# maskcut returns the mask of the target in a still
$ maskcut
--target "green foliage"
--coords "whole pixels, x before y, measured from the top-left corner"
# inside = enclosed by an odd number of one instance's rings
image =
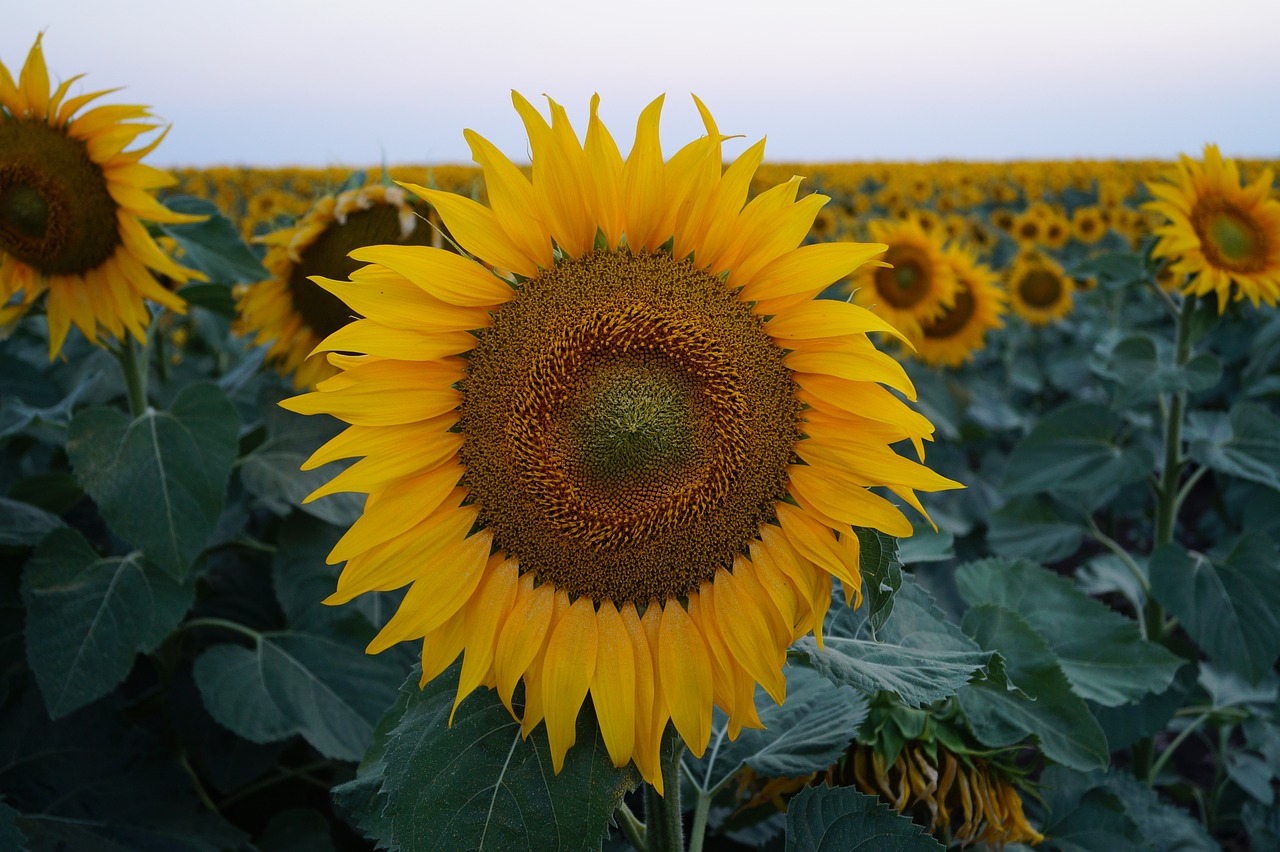
[[[1215,471],[1259,483],[1280,491],[1280,418],[1256,403],[1241,402],[1233,406],[1228,414],[1194,411],[1188,418],[1188,434],[1191,458]]]
[[[1071,556],[1080,548],[1084,527],[1063,517],[1064,512],[1060,505],[1043,495],[1013,497],[1005,505],[990,514],[988,540],[992,549],[1000,555],[1015,558],[1024,558],[1045,562],[1055,562]]]
[[[6,518],[6,524],[0,530],[0,546],[16,547],[37,545],[50,532],[65,525],[56,515],[24,502],[0,497],[0,515]]]
[[[859,539],[860,555],[860,566],[865,592],[868,622],[873,638],[892,613],[894,597],[902,583],[901,563],[898,558],[895,540],[875,530],[860,529],[855,532]]]
[[[78,481],[95,500],[105,520],[117,534],[139,548],[174,579],[181,582],[215,528],[222,511],[227,481],[236,455],[239,421],[225,395],[212,384],[200,383],[185,388],[167,411],[149,409],[134,421],[110,408],[92,408],[79,411],[72,420],[66,449]]]
[[[188,196],[175,196],[166,200],[166,205],[177,213],[208,216],[204,221],[186,224],[160,224],[160,229],[180,246],[184,253],[183,263],[204,273],[212,286],[221,286],[225,291],[230,284],[257,282],[271,277],[257,256],[245,245],[235,227],[211,202]],[[197,297],[192,303],[206,307],[212,307]]]
[[[877,799],[848,788],[831,789],[807,788],[791,800],[787,816],[787,852],[833,852],[837,850],[861,850],[881,852],[928,852],[944,848],[907,817],[900,816]]]
[[[54,530],[40,543],[22,576],[22,596],[27,608],[26,641],[28,663],[35,675],[51,717],[59,718],[110,692],[128,674],[138,653],[151,653],[177,625],[193,603],[194,587],[177,583],[136,551],[124,557],[100,558],[77,531],[65,528]]]
[[[1280,557],[1273,542],[1262,534],[1246,533],[1223,559],[1213,559],[1202,554],[1192,554],[1176,544],[1164,545],[1152,555],[1150,566],[1152,593],[1159,602],[1178,618],[1195,641],[1215,663],[1255,682],[1271,669],[1280,651]]]
[[[1181,391],[1200,392],[1214,387],[1221,378],[1222,368],[1218,358],[1211,353],[1202,352],[1183,365],[1174,364],[1171,346],[1160,346],[1157,338],[1148,334],[1135,334],[1123,339],[1111,350],[1109,360],[1100,373],[1115,382],[1114,403],[1119,407],[1132,407],[1154,402],[1162,395]]]
[[[971,684],[959,692],[959,702],[976,737],[988,747],[1005,747],[1034,735],[1046,757],[1063,765],[1083,770],[1107,766],[1109,752],[1104,733],[1081,698],[1075,694],[1048,644],[1017,612],[988,604],[974,607],[965,614],[962,629],[984,649],[999,652],[1004,661],[1003,671],[1014,688],[993,678]]]
[[[519,725],[490,689],[475,692],[461,703],[451,725],[447,724],[461,667],[458,663],[419,690],[417,674],[403,684],[397,704],[378,726],[378,735],[357,779],[334,791],[339,803],[352,810],[362,830],[382,847],[393,849],[553,850],[598,848],[617,804],[637,780],[630,772],[613,768],[591,712],[585,710],[578,719],[577,744],[569,750],[561,773],[553,774],[546,736],[521,737]]]

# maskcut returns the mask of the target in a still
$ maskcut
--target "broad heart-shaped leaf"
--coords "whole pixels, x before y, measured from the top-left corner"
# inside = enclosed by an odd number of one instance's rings
[[[239,472],[246,489],[275,513],[285,515],[295,508],[337,526],[349,527],[363,510],[365,499],[363,495],[347,493],[329,495],[308,503],[301,502],[313,491],[337,475],[350,462],[335,462],[307,471],[301,470],[301,465],[323,444],[346,426],[327,416],[304,416],[275,408],[267,416],[268,439],[242,459]]]
[[[1194,412],[1189,415],[1186,429],[1190,454],[1194,460],[1218,472],[1247,479],[1280,491],[1280,419],[1260,404],[1241,402],[1232,406],[1228,415],[1206,412]]]
[[[893,614],[878,633],[879,641],[863,637],[870,633],[866,615],[860,610],[854,611],[842,606],[834,606],[825,637],[825,650],[819,650],[813,636],[802,637],[795,648],[808,654],[815,670],[833,682],[853,687],[863,693],[892,692],[909,705],[927,704],[953,695],[974,676],[983,673],[991,656],[947,621],[926,591],[906,576],[896,596]]]
[[[866,598],[866,613],[873,637],[893,612],[893,599],[902,582],[901,564],[898,559],[896,539],[872,529],[860,529],[856,531],[860,546],[860,567]]]
[[[1151,451],[1143,445],[1123,448],[1114,441],[1122,425],[1120,416],[1105,406],[1088,403],[1073,403],[1059,408],[1040,420],[1032,430],[1010,453],[1005,470],[1003,488],[1006,494],[1013,495],[1066,491],[1086,496],[1103,494],[1116,486],[1143,479],[1151,470],[1155,461]]]
[[[1155,338],[1144,334],[1137,334],[1128,337],[1118,343],[1111,351],[1106,365],[1098,369],[1099,374],[1116,382],[1114,401],[1118,407],[1135,406],[1151,402],[1163,394],[1182,391],[1199,392],[1213,387],[1221,379],[1222,369],[1217,358],[1208,352],[1198,354],[1181,367],[1173,363],[1172,346],[1160,347]]]
[[[599,848],[615,808],[635,780],[629,771],[613,768],[587,702],[578,718],[576,744],[569,749],[561,773],[554,774],[546,735],[541,726],[523,740],[519,726],[491,690],[481,689],[462,701],[450,727],[448,723],[461,665],[456,663],[420,690],[416,673],[404,684],[395,707],[379,725],[378,734],[356,780],[334,790],[336,802],[353,813],[362,829],[382,848],[413,850],[593,850]],[[516,713],[523,713],[522,702],[516,701]]]
[[[911,852],[940,852],[945,848],[908,817],[900,815],[874,797],[859,792],[853,788],[807,787],[788,802],[786,852]]]
[[[959,701],[976,737],[992,748],[1008,746],[1034,735],[1047,758],[1083,771],[1107,766],[1109,755],[1106,737],[1080,697],[1073,693],[1070,684],[1046,642],[1017,612],[993,605],[981,605],[967,611],[961,627],[985,649],[998,652],[1004,660],[1004,672],[1016,690],[1005,687],[995,678],[970,684],[959,691]]]
[[[1268,537],[1259,533],[1245,533],[1224,560],[1213,560],[1201,554],[1191,554],[1176,544],[1163,545],[1153,553],[1149,565],[1153,597],[1181,621],[1190,636],[1218,667],[1235,672],[1254,683],[1270,671],[1280,653],[1280,553]]]
[[[17,850],[26,850],[26,837],[16,822],[20,813],[3,802],[0,798],[0,849]]]
[[[38,544],[50,531],[65,526],[60,518],[35,506],[16,500],[0,497],[0,516],[4,519],[0,528],[0,546],[32,547]]]
[[[1083,535],[1083,526],[1065,519],[1051,499],[1043,495],[1014,497],[989,515],[987,536],[990,547],[999,555],[1016,558],[1020,557],[1045,562],[1056,562],[1067,558],[1079,549]]]
[[[1102,773],[1083,773],[1061,766],[1049,766],[1042,775],[1040,783],[1045,790],[1048,813],[1042,831],[1052,844],[1052,848],[1064,852],[1137,852],[1151,849],[1137,823],[1126,811],[1125,804],[1116,793],[1106,787]]]
[[[705,791],[714,792],[732,779],[744,764],[760,775],[775,778],[802,776],[831,767],[844,754],[867,713],[867,699],[850,688],[838,686],[807,667],[793,665],[786,669],[787,697],[783,705],[775,705],[765,697],[759,715],[765,730],[744,729],[735,742],[727,739],[727,717],[716,709],[710,744],[701,760],[686,754],[685,762],[692,778]],[[757,707],[761,706],[763,691],[757,689]]]
[[[137,654],[150,652],[177,626],[195,599],[193,585],[181,586],[136,552],[124,557],[100,558],[80,533],[68,527],[51,531],[36,550],[22,575],[22,596],[27,606],[26,635],[27,656],[51,717],[58,718],[107,694],[128,675]]]
[[[270,275],[250,248],[246,246],[235,226],[209,201],[189,196],[176,196],[166,200],[166,205],[176,212],[210,217],[202,222],[186,224],[160,224],[160,229],[168,236],[174,239],[184,251],[183,263],[204,273],[211,283],[222,285],[257,282],[268,279]]]
[[[326,757],[354,761],[360,759],[370,744],[376,723],[395,698],[400,666],[391,656],[368,656],[350,645],[319,635],[282,631],[261,634],[254,647],[220,645],[210,648],[196,661],[195,678],[207,710],[215,720],[252,742],[267,742],[298,733]]]
[[[236,303],[231,286],[219,283],[193,283],[180,288],[176,293],[190,305],[194,305],[205,309],[226,319],[234,319],[236,315]]]
[[[1010,561],[990,559],[964,565],[955,574],[961,594],[970,605],[994,604],[1018,612],[1049,645],[1078,696],[1108,706],[1117,706],[1135,701],[1148,692],[1161,692],[1169,686],[1183,661],[1163,647],[1144,640],[1137,624],[1080,591],[1070,581],[1025,560]]]
[[[237,450],[239,421],[231,404],[214,384],[201,382],[184,388],[168,411],[149,410],[133,421],[113,409],[93,408],[80,411],[71,422],[67,450],[77,479],[97,504],[104,519],[119,536],[144,551],[145,555],[180,582],[215,528],[222,511],[227,483]]]

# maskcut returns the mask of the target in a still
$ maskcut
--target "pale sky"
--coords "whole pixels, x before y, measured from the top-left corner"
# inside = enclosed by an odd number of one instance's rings
[[[1280,3],[1275,0],[1076,0],[1050,3],[1033,0],[884,0],[741,0],[714,4],[691,0],[649,0],[633,4],[595,0],[360,0],[354,3],[325,0],[0,0],[0,58],[16,76],[38,31],[45,30],[45,55],[55,80],[86,72],[74,92],[125,86],[114,102],[147,104],[174,127],[148,161],[158,165],[354,166],[470,162],[461,130],[471,127],[518,161],[528,149],[509,95],[516,88],[537,104],[543,92],[564,104],[581,131],[592,91],[602,96],[601,116],[626,152],[639,110],[657,94],[667,93],[662,127],[666,154],[703,132],[689,93],[701,96],[723,131],[747,137],[731,154],[764,135],[768,161],[801,161],[1173,157],[1216,141],[1229,156],[1280,158]]]

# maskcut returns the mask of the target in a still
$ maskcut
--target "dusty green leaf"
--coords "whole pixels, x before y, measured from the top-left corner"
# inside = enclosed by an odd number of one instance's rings
[[[860,529],[856,531],[859,540],[860,554],[860,567],[866,599],[866,610],[873,637],[892,613],[894,596],[902,584],[901,564],[897,556],[896,539],[872,529]]]
[[[1040,783],[1044,790],[1049,813],[1042,831],[1055,849],[1064,852],[1138,852],[1151,849],[1138,824],[1126,811],[1125,804],[1116,793],[1105,787],[1102,774],[1077,772],[1062,766],[1049,766],[1042,775]]]
[[[270,278],[270,274],[262,265],[258,258],[245,244],[234,224],[219,212],[218,207],[209,201],[189,196],[176,196],[166,200],[166,205],[176,212],[192,215],[204,215],[209,218],[201,222],[185,224],[160,224],[161,231],[176,241],[184,253],[181,262],[204,273],[213,284],[222,285],[258,282]]]
[[[1112,350],[1107,365],[1099,373],[1116,382],[1115,403],[1119,406],[1135,406],[1152,402],[1161,395],[1183,391],[1198,392],[1212,388],[1221,378],[1222,368],[1217,358],[1209,352],[1200,353],[1180,367],[1175,364],[1171,346],[1159,347],[1155,338],[1144,334],[1136,334],[1121,340]]]
[[[1001,555],[1012,558],[1025,558],[1043,562],[1055,562],[1068,558],[1079,549],[1083,536],[1084,529],[1081,525],[1064,519],[1063,514],[1049,498],[1041,495],[1013,497],[989,516],[987,537],[992,550]]]
[[[1150,473],[1155,461],[1151,451],[1143,446],[1122,447],[1116,440],[1122,425],[1120,416],[1105,406],[1089,403],[1073,403],[1059,408],[1042,418],[1027,436],[1015,446],[1008,459],[1002,488],[1009,495],[1043,493],[1063,491],[1086,495],[1101,493],[1120,485],[1140,480]]]
[[[51,716],[58,718],[107,694],[128,675],[137,654],[150,652],[177,626],[194,600],[194,586],[181,586],[137,552],[121,557],[101,558],[77,531],[65,528],[52,531],[38,546],[22,575],[22,595],[27,607],[26,636],[27,657]]]
[[[42,509],[24,502],[0,497],[0,515],[4,520],[0,524],[0,546],[29,547],[37,545],[50,531],[65,526],[60,518]]]
[[[352,493],[336,493],[305,504],[303,500],[316,489],[336,476],[350,462],[335,462],[307,471],[301,470],[301,465],[323,444],[340,431],[343,425],[328,417],[306,417],[281,410],[272,412],[268,420],[268,439],[242,459],[239,471],[244,487],[274,513],[285,515],[296,509],[337,526],[349,527],[363,511],[365,496]]]
[[[1183,661],[1164,647],[1145,641],[1137,624],[1080,591],[1068,580],[1027,561],[985,560],[963,565],[956,574],[961,595],[972,605],[993,604],[1018,612],[1047,643],[1079,696],[1107,706],[1117,706],[1135,701],[1148,692],[1161,692],[1169,686]]]
[[[1241,402],[1232,406],[1229,413],[1193,412],[1188,416],[1187,431],[1190,455],[1196,461],[1218,472],[1247,479],[1280,491],[1280,419],[1261,404]]]
[[[945,848],[908,817],[900,815],[876,797],[863,794],[852,788],[806,787],[788,803],[786,847],[787,852],[907,852],[940,852]]]
[[[95,407],[78,412],[71,424],[67,449],[77,479],[98,505],[101,514],[114,531],[181,582],[215,528],[222,511],[227,482],[237,450],[239,421],[231,404],[215,385],[201,382],[184,388],[168,411],[150,409],[132,422],[117,410]]]

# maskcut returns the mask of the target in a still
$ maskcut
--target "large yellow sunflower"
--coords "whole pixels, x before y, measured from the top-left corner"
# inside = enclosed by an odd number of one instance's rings
[[[314,276],[345,278],[364,264],[347,256],[357,249],[376,244],[432,245],[436,231],[407,204],[405,189],[379,185],[326,196],[292,226],[269,233],[257,240],[269,246],[264,265],[273,278],[238,289],[238,334],[254,334],[254,344],[270,343],[266,358],[285,376],[292,375],[295,389],[310,388],[339,371],[321,355],[310,357],[321,342],[357,317],[343,301],[310,280]],[[470,347],[463,345],[444,354],[456,354]],[[469,342],[458,336],[460,344]]]
[[[1042,326],[1063,318],[1071,311],[1075,287],[1058,263],[1048,256],[1035,250],[1024,252],[1017,256],[1006,272],[1007,291],[1012,310],[1033,325]]]
[[[331,336],[321,348],[364,354],[329,356],[342,373],[283,405],[298,413],[328,413],[353,425],[313,455],[307,467],[346,457],[364,457],[315,493],[368,492],[365,512],[332,550],[330,562],[347,561],[330,604],[367,592],[411,586],[397,612],[368,648],[375,653],[404,640],[423,639],[423,680],[432,679],[464,651],[457,702],[480,685],[493,686],[509,708],[517,681],[525,682],[524,732],[544,721],[556,771],[573,741],[576,716],[589,693],[614,764],[633,762],[660,791],[659,744],[668,719],[696,755],[708,745],[714,703],[730,716],[730,735],[759,724],[752,695],[758,682],[776,702],[784,700],[786,647],[810,630],[820,631],[834,576],[850,599],[861,595],[856,525],[909,536],[912,526],[893,503],[869,489],[881,485],[918,508],[916,493],[959,486],[889,448],[896,441],[929,439],[933,427],[882,385],[913,394],[900,364],[873,348],[867,332],[897,333],[875,314],[845,302],[813,300],[820,291],[884,250],[882,245],[827,243],[800,247],[825,197],[797,197],[798,177],[745,201],[763,141],[722,170],[720,131],[699,101],[708,134],[664,161],[659,144],[660,97],[644,110],[625,161],[592,102],[586,138],[580,143],[561,106],[551,101],[551,122],[515,94],[532,146],[531,180],[479,134],[465,133],[486,180],[490,207],[451,193],[407,186],[434,207],[468,257],[431,247],[379,246],[354,253],[365,265],[347,282],[317,279],[364,317]]]
[[[982,349],[987,331],[1004,326],[1001,317],[1005,307],[1006,296],[997,282],[997,275],[990,267],[979,262],[977,252],[960,244],[953,244],[946,249],[945,257],[950,264],[957,283],[957,290],[953,305],[938,318],[920,323],[918,335],[912,337],[918,359],[930,365],[956,367],[971,359],[974,353]]]
[[[1220,313],[1232,299],[1238,301],[1247,297],[1256,307],[1261,302],[1273,307],[1280,296],[1280,201],[1270,198],[1274,174],[1268,169],[1262,171],[1253,183],[1242,186],[1238,168],[1231,159],[1224,160],[1216,145],[1205,145],[1203,164],[1183,156],[1176,172],[1162,182],[1146,184],[1155,200],[1142,206],[1169,220],[1153,232],[1159,237],[1152,256],[1172,259],[1171,270],[1176,280],[1184,280],[1183,293],[1201,295],[1217,293]]]
[[[953,302],[956,290],[955,274],[944,256],[942,236],[929,233],[913,215],[902,221],[878,220],[868,224],[872,238],[889,246],[880,265],[865,265],[851,281],[856,303],[875,312],[895,327],[914,334],[917,324],[940,317]]]
[[[66,80],[52,93],[40,39],[38,35],[16,82],[0,62],[0,322],[8,322],[24,314],[41,294],[47,291],[50,357],[57,357],[73,322],[91,342],[98,343],[101,331],[120,339],[126,330],[141,341],[150,320],[145,298],[178,312],[185,312],[185,302],[154,279],[157,272],[180,284],[203,275],[180,266],[162,251],[138,219],[167,223],[193,222],[204,218],[176,214],[157,202],[148,190],[173,184],[172,177],[139,161],[159,143],[163,133],[142,149],[125,150],[140,134],[157,128],[145,106],[111,105],[80,111],[107,91],[66,97],[77,76]]]

